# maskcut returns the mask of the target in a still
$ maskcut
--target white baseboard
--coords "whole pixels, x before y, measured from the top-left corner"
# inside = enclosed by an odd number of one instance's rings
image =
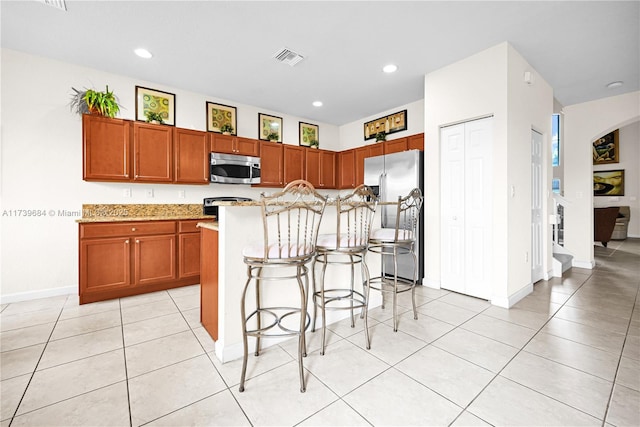
[[[572,267],[588,269],[593,269],[595,266],[595,261],[585,261],[573,259],[572,262]]]
[[[543,278],[548,281],[549,280],[553,277],[553,268],[545,273]]]
[[[521,289],[515,293],[508,297],[491,297],[491,304],[504,308],[510,308],[533,291],[533,284],[529,283]]]
[[[49,297],[64,295],[77,294],[78,290],[77,286],[71,286],[69,287],[63,287],[43,290],[23,292],[5,295],[0,295],[0,303],[5,304],[18,302],[32,300]]]
[[[441,288],[441,284],[440,280],[430,279],[425,278],[424,280],[423,278],[423,286],[424,286],[435,289],[439,289]]]

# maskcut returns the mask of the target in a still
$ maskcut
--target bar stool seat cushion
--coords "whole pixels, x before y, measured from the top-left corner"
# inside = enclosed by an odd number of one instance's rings
[[[279,245],[275,244],[271,244],[268,249],[267,256],[268,259],[279,259],[298,258],[313,255],[315,251],[314,246],[309,244],[283,244]],[[255,243],[257,244],[252,244],[243,248],[242,255],[246,258],[253,258],[255,259],[264,258],[265,252],[265,248],[263,244]]]
[[[381,228],[372,231],[371,235],[370,240],[384,242],[393,243],[395,240],[396,232],[396,228]],[[412,230],[398,230],[398,241],[412,241],[414,238]]]
[[[349,236],[345,233],[346,234],[340,234],[340,242],[339,244],[340,248],[350,248],[348,249],[360,248],[364,249],[367,244],[367,240],[363,238],[359,238],[356,236]],[[316,245],[317,249],[326,250],[337,250],[337,244],[338,239],[336,234],[320,234],[317,239],[317,243]]]

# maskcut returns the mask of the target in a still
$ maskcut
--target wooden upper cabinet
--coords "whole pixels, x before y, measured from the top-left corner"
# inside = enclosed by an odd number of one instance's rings
[[[296,180],[305,178],[304,168],[305,158],[305,151],[304,147],[283,144],[284,168],[284,185]]]
[[[424,151],[424,133],[420,133],[420,134],[413,135],[408,137],[408,150],[419,149],[417,150]]]
[[[356,186],[360,185],[364,183],[364,162],[365,158],[371,157],[370,154],[370,150],[369,146],[363,146],[355,149],[355,184]]]
[[[321,150],[320,153],[320,187],[322,188],[331,189],[336,188],[336,153],[331,151]]]
[[[366,157],[373,157],[377,156],[384,155],[384,144],[382,143],[377,143],[375,144],[369,145],[369,155]]]
[[[173,180],[173,127],[162,125],[158,125],[139,122],[134,122],[134,181],[157,182],[168,182]]]
[[[180,183],[209,184],[209,143],[206,132],[197,131],[178,128],[174,128],[174,172],[175,182]]]
[[[316,149],[307,149],[305,159],[305,179],[309,182],[315,187],[320,187],[320,151]]]
[[[338,181],[337,186],[339,189],[352,188],[356,188],[355,169],[355,149],[350,149],[339,153],[339,157]]]
[[[284,181],[283,150],[283,144],[266,141],[260,141],[261,173],[261,181],[259,186],[281,187]]]
[[[260,142],[257,140],[229,135],[210,133],[211,147],[212,152],[232,154],[244,155],[258,157],[260,152]]]
[[[83,115],[83,180],[113,181],[129,181],[131,169],[130,160],[131,121],[112,119],[94,115]]]
[[[384,154],[389,154],[398,152],[407,151],[408,143],[408,138],[403,138],[396,139],[384,142]]]
[[[236,154],[238,154],[256,157],[260,156],[260,141],[252,139],[240,137],[236,137]]]

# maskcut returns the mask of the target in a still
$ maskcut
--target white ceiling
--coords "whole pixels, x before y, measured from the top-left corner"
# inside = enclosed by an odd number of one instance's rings
[[[1,45],[5,47],[153,82],[317,121],[340,125],[424,98],[424,75],[507,40],[534,67],[553,88],[556,99],[565,106],[640,89],[640,1],[556,1],[512,2],[358,1],[351,2],[263,1],[67,1],[67,13],[34,1],[1,1]],[[298,52],[306,58],[294,67],[276,62],[272,57],[283,46]],[[151,60],[141,60],[131,50],[143,46],[155,54]],[[388,63],[396,63],[400,70],[388,76],[380,68]],[[606,89],[606,83],[623,80],[622,88]],[[310,105],[315,99],[325,102],[321,109]]]

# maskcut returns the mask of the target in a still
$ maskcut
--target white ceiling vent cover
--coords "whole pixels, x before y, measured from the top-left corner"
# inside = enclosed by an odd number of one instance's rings
[[[291,50],[283,47],[280,51],[276,52],[273,56],[277,61],[291,66],[295,65],[304,59],[304,57],[297,53]]]
[[[65,0],[39,0],[44,4],[66,12],[67,10]]]

